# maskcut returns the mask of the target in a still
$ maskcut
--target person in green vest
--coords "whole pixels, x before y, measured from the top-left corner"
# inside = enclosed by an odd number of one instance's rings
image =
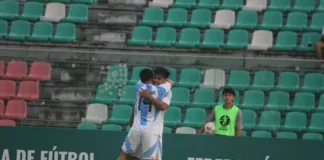
[[[234,106],[233,102],[235,98],[235,91],[231,88],[224,88],[222,94],[224,96],[222,96],[224,103],[216,106],[215,107],[200,130],[201,135],[204,131],[205,125],[209,122],[214,122],[215,124],[215,135],[232,136],[241,136],[241,131],[243,127],[242,124],[242,113],[240,109],[235,105]]]

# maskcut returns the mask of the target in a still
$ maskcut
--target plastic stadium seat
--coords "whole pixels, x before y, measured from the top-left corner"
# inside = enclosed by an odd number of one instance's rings
[[[267,50],[271,48],[273,43],[273,33],[271,31],[263,30],[257,30],[253,32],[252,40],[251,44],[248,45],[248,50]]]
[[[286,11],[290,9],[291,1],[292,0],[270,0],[270,3],[267,9],[270,10]]]
[[[1,60],[0,61],[0,79],[5,73],[5,62]]]
[[[291,11],[295,11],[308,12],[314,11],[315,7],[315,0],[306,0],[308,1],[300,0],[295,0],[294,6],[291,9]]]
[[[200,128],[203,124],[206,119],[206,111],[204,109],[200,108],[188,108],[186,111],[185,118],[183,122],[182,121],[181,126],[191,127],[196,128]]]
[[[318,107],[315,108],[315,111],[320,112],[324,112],[324,94],[322,93],[320,97]]]
[[[168,8],[173,2],[173,0],[152,0],[154,1],[149,1],[149,6],[151,7],[155,7]]]
[[[0,120],[4,114],[5,110],[4,102],[1,98],[0,101]]]
[[[77,125],[77,129],[80,130],[97,130],[97,125],[92,123],[81,123]]]
[[[211,22],[211,11],[208,9],[194,9],[192,13],[190,22],[186,25],[189,27],[204,28],[210,27],[209,26]]]
[[[295,31],[301,31],[305,29],[307,25],[307,15],[306,13],[298,12],[290,12],[288,15],[286,23],[287,24],[282,27],[282,30]]]
[[[78,3],[87,4],[93,4],[98,3],[98,0],[72,0],[72,3],[75,3],[80,4]]]
[[[29,75],[23,79],[26,80],[33,80],[44,81],[51,80],[51,67],[50,63],[46,62],[33,62],[31,65]]]
[[[143,46],[148,45],[152,40],[152,28],[144,26],[137,26],[136,28],[135,26],[132,32],[132,37],[127,42],[128,45]]]
[[[242,70],[233,70],[230,72],[228,84],[226,86],[236,89],[243,90],[247,88],[249,86],[250,82],[250,73],[248,71]]]
[[[318,11],[324,11],[324,0],[320,0],[319,3],[318,7],[315,9]]]
[[[278,130],[280,126],[281,118],[280,112],[276,111],[263,111],[261,114],[260,121],[256,128],[261,130],[276,131]]]
[[[27,75],[27,63],[23,61],[12,61],[8,63],[6,73],[3,77],[5,79],[16,80],[20,80]]]
[[[24,5],[23,11],[20,17],[18,18],[25,20],[35,21],[39,19],[43,14],[43,7],[42,3],[38,2],[25,2]]]
[[[56,32],[54,36],[51,39],[52,42],[59,42],[66,43],[71,42],[76,40],[76,28],[75,24],[69,23],[59,23],[56,27]]]
[[[220,69],[207,69],[205,72],[204,81],[200,86],[200,88],[208,88],[219,89],[225,86],[226,78],[225,71]]]
[[[323,74],[317,73],[307,73],[304,77],[304,81],[302,87],[301,86],[300,91],[304,91],[309,92],[318,93],[324,89],[324,78]]]
[[[5,114],[4,113],[3,118],[8,119],[15,120],[19,120],[26,119],[27,117],[27,103],[25,101],[21,100],[9,100],[7,103]]]
[[[243,6],[243,0],[226,0],[225,2],[224,0],[220,7],[222,9],[238,10]]]
[[[111,87],[107,87],[109,86],[105,84],[101,84],[99,85],[98,85],[95,98],[91,100],[93,101],[90,102],[95,103],[110,104],[115,102],[117,98],[117,89],[115,87],[109,88]]]
[[[196,134],[196,130],[194,128],[188,127],[178,127],[176,130],[176,134]]]
[[[313,113],[312,115],[310,124],[308,128],[307,127],[307,131],[312,132],[320,132],[320,133],[324,132],[324,122],[323,124],[324,118],[324,113]]]
[[[266,131],[253,131],[251,135],[251,137],[258,138],[272,138],[272,136],[270,132]]]
[[[289,93],[281,91],[271,91],[268,98],[268,104],[264,106],[266,110],[278,110],[282,111],[286,110],[289,106],[290,100]]]
[[[234,90],[235,94],[235,98],[233,104],[238,105],[240,102],[240,92],[238,90]],[[217,104],[219,105],[224,103],[223,99],[223,95],[222,94],[223,90],[220,90],[218,97],[218,101]]]
[[[277,38],[275,44],[272,48],[272,50],[277,51],[284,51],[288,52],[294,50],[297,46],[297,34],[295,32],[289,31],[282,31],[278,33]]]
[[[17,99],[22,99],[28,101],[38,100],[39,98],[39,86],[38,82],[32,81],[21,81],[19,85],[19,87],[17,95],[12,98]]]
[[[143,66],[137,66],[133,68],[132,71],[131,79],[126,83],[131,84],[136,84],[140,79],[139,75],[141,71],[142,70],[146,68],[150,68],[149,67]]]
[[[241,110],[243,119],[243,126],[244,130],[250,130],[254,128],[256,124],[256,113],[252,110]]]
[[[312,32],[305,32],[307,33],[303,33],[301,43],[299,46],[297,46],[296,50],[299,52],[312,52],[314,51],[314,47],[319,40],[321,39],[321,35],[320,33]]]
[[[200,40],[200,30],[196,28],[185,28],[181,30],[180,37],[179,41],[175,43],[175,46],[179,48],[194,48],[199,44]]]
[[[8,40],[23,41],[30,35],[30,23],[28,21],[22,20],[16,20],[11,22],[10,31],[8,35],[4,37]]]
[[[122,131],[122,127],[118,125],[114,124],[107,124],[102,126],[102,130],[107,131]]]
[[[243,6],[242,9],[245,10],[252,10],[261,11],[267,8],[267,0],[247,0],[246,3],[247,4]]]
[[[205,30],[203,42],[198,45],[200,49],[213,49],[222,47],[222,46],[224,43],[224,32],[223,30],[215,29],[209,29]]]
[[[146,8],[145,7],[143,19],[138,23],[141,25],[156,26],[162,23],[164,18],[164,12],[162,8],[150,7]]]
[[[51,0],[49,1],[53,2],[66,3],[70,3],[70,0]]]
[[[194,0],[175,0],[175,1],[172,5],[172,7],[187,8],[191,8],[196,5],[196,1]]]
[[[108,107],[106,105],[97,103],[98,104],[90,104],[87,106],[86,117],[84,118],[82,118],[82,122],[88,122],[93,123],[100,124],[104,122],[106,122],[108,114]]]
[[[268,91],[274,87],[275,76],[273,72],[271,71],[257,71],[256,73],[255,71],[253,83],[251,87],[250,88],[258,90]]]
[[[4,20],[1,20],[0,18],[0,39],[4,38],[8,33],[8,22]]]
[[[262,91],[258,90],[249,90],[244,93],[244,97],[243,102],[240,106],[241,106],[241,108],[247,109],[258,110],[263,109],[264,103],[264,93]]]
[[[110,65],[108,66],[108,70],[105,85],[109,88],[114,87],[116,89],[125,85],[127,85],[126,84],[128,80],[128,68],[126,64],[118,64],[114,65]]]
[[[4,1],[0,1],[0,17],[1,19],[12,20],[19,16],[18,15],[19,10],[18,1],[6,0],[2,0]]]
[[[68,14],[64,19],[65,22],[78,23],[84,23],[88,21],[88,6],[84,4],[71,4],[69,7]]]
[[[276,137],[276,138],[283,139],[298,139],[297,134],[292,132],[279,132]]]
[[[223,48],[228,49],[242,49],[247,47],[248,45],[248,32],[246,30],[238,29],[233,29],[235,30],[230,30],[229,35],[228,33],[228,38],[227,43],[223,45]]]
[[[199,8],[214,9],[218,8],[220,4],[220,0],[199,0],[199,3],[195,5],[197,6],[194,7]]]
[[[167,20],[162,23],[164,26],[179,27],[180,27],[186,24],[187,22],[187,18],[188,14],[186,9],[180,8],[172,8],[168,10]]]
[[[177,72],[176,69],[175,69],[171,67],[165,67],[170,73],[170,74],[168,78],[169,80],[173,81],[174,86],[176,83]]]
[[[174,28],[168,27],[161,27],[163,28],[158,28],[156,35],[156,39],[150,43],[151,46],[158,47],[168,47],[170,48],[174,43],[175,45],[176,39],[176,30]]]
[[[256,27],[258,23],[258,16],[256,11],[244,10],[240,11],[239,10],[235,25],[233,26],[236,28],[248,29],[252,29],[256,28]]]
[[[107,123],[118,124],[122,125],[126,125],[129,122],[132,111],[132,107],[131,107],[127,105],[115,105],[113,108],[112,114],[110,119],[107,120]]]
[[[65,18],[66,12],[65,5],[61,3],[57,3],[55,2],[53,3],[47,3],[46,6],[45,12],[44,16],[40,17],[40,20],[43,21],[55,22],[59,22]]]
[[[324,19],[321,17],[324,17],[324,13],[315,13],[311,15],[313,16],[312,17],[310,25],[305,29],[308,31],[313,31],[318,32],[322,31],[322,30],[324,23]]]
[[[124,86],[122,89],[120,98],[119,101],[118,99],[116,103],[121,104],[133,105],[135,102],[136,94],[135,90],[135,86],[131,85],[133,86]]]
[[[168,127],[164,127],[163,129],[163,133],[169,134],[172,133],[172,129]]]
[[[172,89],[172,94],[171,105],[182,107],[184,107],[189,104],[190,93],[189,89],[185,88],[177,87],[173,88]]]
[[[200,70],[195,68],[184,68],[183,70],[182,68],[180,75],[180,79],[178,83],[177,82],[177,86],[185,87],[190,88],[194,88],[199,86],[200,84]]]
[[[228,29],[232,27],[234,25],[235,21],[235,12],[231,10],[217,10],[215,15],[214,22],[211,24],[210,25],[211,28],[215,28]]]
[[[299,74],[294,72],[281,72],[279,76],[278,85],[273,89],[278,90],[280,90],[290,92],[294,91],[299,88],[300,81]]]
[[[261,24],[257,27],[260,29],[271,30],[277,30],[281,28],[283,24],[283,16],[282,12],[276,11],[265,11],[263,15]]]
[[[291,109],[291,110],[296,111],[308,112],[314,109],[315,105],[315,95],[313,93],[305,92],[299,92],[295,94],[295,97],[293,105]]]
[[[194,107],[205,108],[211,108],[215,106],[215,91],[213,89],[209,89],[205,88],[207,89],[199,89],[195,90],[194,96],[194,100],[193,101],[190,105],[190,107]]]
[[[284,131],[288,131],[297,132],[304,131],[306,127],[307,118],[305,113],[299,112],[288,112],[286,116],[285,122],[284,125],[280,127],[280,130]]]
[[[241,132],[241,136],[244,137],[248,137],[246,131],[242,130]]]
[[[323,136],[321,134],[317,133],[304,133],[303,137],[301,138],[304,140],[323,140]]]
[[[53,35],[53,24],[49,22],[36,22],[34,25],[32,34],[28,37],[28,40],[31,41],[47,41],[51,39]]]
[[[179,125],[181,121],[181,109],[177,107],[169,107],[166,111],[164,115],[164,125],[167,126],[171,127],[175,127]]]
[[[16,126],[16,125],[15,121],[12,120],[2,119],[0,121],[0,126]]]
[[[16,83],[14,81],[6,80],[0,80],[0,99],[7,100],[11,99],[14,95],[15,97],[16,91]]]

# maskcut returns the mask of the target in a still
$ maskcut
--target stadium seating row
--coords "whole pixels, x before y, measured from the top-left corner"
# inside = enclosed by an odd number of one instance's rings
[[[27,0],[30,1],[36,1],[44,3],[54,2],[61,3],[69,3],[76,4],[74,3],[79,4],[81,3],[82,4],[89,4],[87,5],[96,4],[98,3],[98,0]]]
[[[6,108],[3,100],[0,100],[0,119],[9,119],[5,121],[1,120],[0,121],[0,126],[6,125],[10,125],[15,124],[11,121],[7,121],[10,120],[19,120],[27,118],[27,104],[25,101],[21,100],[9,100],[7,103]]]
[[[20,82],[17,94],[16,93],[16,84],[14,81],[8,80],[0,80],[0,99],[4,100],[17,99],[22,99],[28,101],[38,100],[39,98],[39,83],[34,81],[22,81]]]
[[[4,119],[0,119],[0,126],[16,126],[16,122],[12,120]]]

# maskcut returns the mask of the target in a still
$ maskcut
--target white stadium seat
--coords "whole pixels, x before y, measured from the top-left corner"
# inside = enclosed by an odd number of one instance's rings
[[[216,11],[216,13],[215,18],[213,23],[211,24],[210,25],[211,28],[217,28],[228,29],[232,27],[234,25],[235,21],[235,12],[231,10],[220,10]]]
[[[66,9],[64,4],[60,3],[48,3],[46,6],[45,15],[39,19],[42,21],[57,22],[59,22],[65,17],[66,13]]]
[[[253,32],[252,40],[251,44],[248,45],[248,50],[267,50],[272,47],[273,43],[273,33],[271,31],[263,30],[258,30]]]
[[[151,7],[155,7],[168,8],[173,2],[173,0],[154,0],[151,2],[149,2],[149,6]]]
[[[205,71],[204,82],[199,86],[202,88],[211,88],[218,89],[224,86],[225,84],[225,71],[220,69],[209,69]]]
[[[252,10],[261,11],[266,9],[267,5],[267,0],[247,0],[246,5],[242,7],[242,10]]]
[[[194,128],[188,127],[179,127],[176,129],[176,133],[179,134],[196,134],[196,130]]]
[[[108,108],[107,106],[103,104],[99,104],[95,103],[96,104],[89,104],[87,107],[86,117],[81,120],[83,122],[88,122],[93,123],[100,124],[104,122],[106,122],[108,115]]]

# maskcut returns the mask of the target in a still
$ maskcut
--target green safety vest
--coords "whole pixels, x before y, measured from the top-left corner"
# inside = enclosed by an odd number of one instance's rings
[[[215,113],[215,134],[229,136],[235,136],[235,130],[237,113],[238,113],[239,109],[237,106],[233,105],[231,109],[225,109],[224,110],[223,105],[219,105],[214,108]]]

